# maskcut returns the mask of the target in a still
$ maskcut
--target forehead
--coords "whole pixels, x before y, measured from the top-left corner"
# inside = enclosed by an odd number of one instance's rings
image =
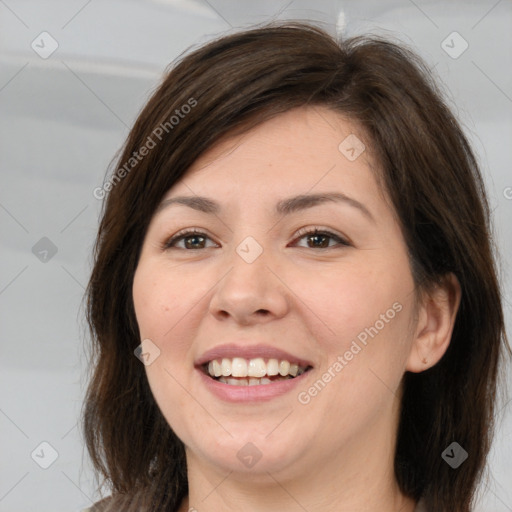
[[[305,193],[310,189],[320,187],[324,191],[341,186],[352,188],[357,180],[362,187],[375,188],[370,144],[360,126],[325,107],[311,106],[297,108],[278,115],[241,135],[228,136],[203,153],[190,167],[184,176],[167,194],[166,198],[179,194],[211,190],[220,194],[234,188],[242,188],[245,193],[255,192],[270,194],[285,187],[289,192]]]

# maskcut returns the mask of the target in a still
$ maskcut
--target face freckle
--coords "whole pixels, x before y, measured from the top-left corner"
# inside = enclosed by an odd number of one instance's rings
[[[220,207],[215,215],[181,204],[168,205],[152,217],[133,282],[133,299],[141,337],[152,339],[162,353],[146,370],[151,389],[165,418],[193,455],[227,470],[241,469],[237,452],[249,441],[265,455],[258,464],[260,471],[292,472],[321,467],[336,456],[350,458],[369,443],[375,443],[375,452],[393,432],[400,384],[410,348],[408,329],[414,296],[407,249],[391,208],[377,185],[370,157],[371,145],[357,126],[350,124],[333,111],[316,107],[295,109],[279,115],[234,140],[226,140],[197,159],[180,182],[167,192],[165,199],[183,196],[212,198]],[[233,402],[217,395],[205,383],[205,376],[194,364],[206,352],[226,344],[273,347],[313,364],[289,390],[270,399]],[[320,201],[315,205],[276,214],[276,204],[292,196],[338,193],[346,199]],[[210,242],[206,248],[187,249],[182,240],[167,250],[160,249],[165,237],[186,229],[202,231]],[[356,134],[369,150],[351,161],[338,146],[350,134]],[[331,236],[328,249],[315,244],[312,234],[296,235],[316,229]],[[351,244],[334,243],[333,235],[350,240]]]

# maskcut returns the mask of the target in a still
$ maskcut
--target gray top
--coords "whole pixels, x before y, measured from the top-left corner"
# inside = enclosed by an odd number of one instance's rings
[[[423,499],[420,499],[414,512],[428,512],[427,510]]]

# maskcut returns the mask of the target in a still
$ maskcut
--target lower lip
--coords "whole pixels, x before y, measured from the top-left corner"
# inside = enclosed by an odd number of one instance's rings
[[[310,370],[292,379],[271,382],[267,384],[253,385],[252,386],[246,385],[232,385],[220,382],[206,375],[201,369],[197,369],[200,377],[208,390],[220,399],[230,402],[252,402],[267,401],[291,391],[303,382],[304,378],[309,374]]]

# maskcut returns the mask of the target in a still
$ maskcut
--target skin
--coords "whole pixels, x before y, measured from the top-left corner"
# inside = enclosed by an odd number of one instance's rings
[[[133,285],[133,297],[141,339],[150,338],[162,353],[146,369],[151,389],[165,418],[186,446],[190,494],[179,509],[203,511],[347,511],[413,512],[416,503],[400,493],[392,471],[402,378],[406,370],[420,372],[433,365],[442,357],[449,343],[460,298],[460,287],[453,276],[415,308],[414,287],[405,242],[391,206],[375,179],[369,144],[360,128],[324,107],[302,107],[278,116],[243,135],[226,139],[198,158],[181,181],[165,194],[166,199],[178,196],[208,196],[221,204],[218,214],[200,212],[183,205],[171,205],[155,214],[147,231]],[[192,363],[207,349],[243,339],[275,346],[311,361],[314,366],[297,389],[266,402],[235,404],[217,398],[202,383]],[[327,202],[287,215],[275,215],[274,206],[283,197],[337,191],[357,200],[370,211],[373,221],[356,208],[343,202]],[[340,371],[333,371],[333,363],[346,352],[360,333],[374,324],[397,302],[402,308]],[[337,147],[351,132],[366,144],[366,150],[352,162]],[[235,250],[248,235],[255,239],[264,252],[249,264]],[[263,455],[251,469],[243,466],[236,453],[250,441]],[[298,401],[298,393],[307,391],[328,369],[334,376],[306,405]],[[161,246],[183,228],[197,228],[209,238],[187,238],[168,250]],[[335,239],[296,234],[302,227],[311,232],[315,227],[335,233],[350,243],[342,246]]]

